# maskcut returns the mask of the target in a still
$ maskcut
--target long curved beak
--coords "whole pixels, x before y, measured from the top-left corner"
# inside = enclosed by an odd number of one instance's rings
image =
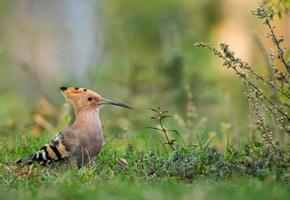
[[[108,104],[122,107],[130,109],[134,109],[133,108],[123,103],[117,101],[105,99],[103,97],[101,100],[101,105],[106,104]]]

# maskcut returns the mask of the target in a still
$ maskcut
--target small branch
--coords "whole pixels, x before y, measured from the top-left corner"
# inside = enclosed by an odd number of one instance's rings
[[[278,58],[283,64],[288,72],[289,74],[290,72],[290,65],[288,65],[284,58],[284,51],[282,47],[280,46],[281,40],[278,40],[278,39],[275,34],[274,31],[274,26],[273,28],[269,20],[270,19],[266,19],[265,23],[268,27],[270,31],[270,35],[272,38],[273,43],[274,43],[278,50]]]

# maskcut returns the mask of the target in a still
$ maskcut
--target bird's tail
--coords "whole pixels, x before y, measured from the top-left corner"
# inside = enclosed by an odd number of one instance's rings
[[[51,144],[45,144],[40,150],[33,154],[32,154],[27,158],[23,160],[21,159],[16,162],[17,164],[28,165],[32,165],[32,163],[36,161],[42,165],[45,165],[52,162],[56,162],[61,160],[63,159],[63,155],[68,152],[67,151],[63,149],[66,148],[61,144],[56,145],[53,143],[49,143]]]
[[[36,154],[32,154],[25,159],[20,159],[16,161],[16,164],[28,165],[32,165],[33,161],[34,162]]]
[[[22,175],[26,175],[30,174],[32,166],[33,163],[36,162],[41,163],[39,164],[44,165],[52,161],[51,156],[47,150],[50,148],[48,144],[45,144],[40,150],[35,153],[30,155],[25,159],[20,159],[16,161],[16,164],[19,165],[18,170],[18,174]]]

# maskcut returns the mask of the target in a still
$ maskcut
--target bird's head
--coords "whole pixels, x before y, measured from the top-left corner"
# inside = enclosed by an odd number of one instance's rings
[[[76,87],[61,87],[60,89],[63,95],[67,100],[71,102],[75,109],[87,110],[94,109],[106,104],[118,106],[130,109],[132,109],[132,108],[123,103],[117,101],[109,100],[104,98],[100,95],[93,91],[89,89]]]

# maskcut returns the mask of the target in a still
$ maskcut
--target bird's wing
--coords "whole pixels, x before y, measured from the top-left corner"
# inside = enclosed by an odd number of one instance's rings
[[[78,140],[76,132],[75,132],[71,130],[67,130],[59,133],[47,144],[43,145],[41,149],[34,154],[30,155],[26,160],[22,161],[22,160],[18,161],[18,163],[31,164],[35,161],[39,162],[41,164],[45,164],[54,161],[54,162],[62,160],[66,158],[67,158],[75,153],[79,147],[79,140]]]

